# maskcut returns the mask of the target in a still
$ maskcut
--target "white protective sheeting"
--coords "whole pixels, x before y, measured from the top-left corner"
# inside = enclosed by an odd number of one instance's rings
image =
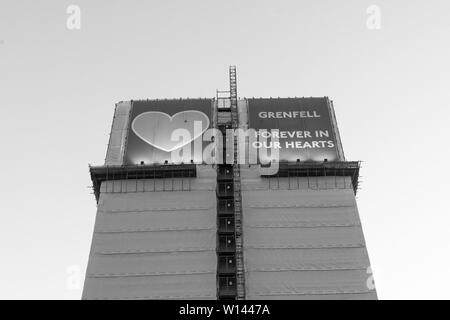
[[[237,107],[238,111],[239,127],[239,128],[246,129],[248,128],[248,104],[246,99],[241,99],[239,100],[238,101]]]
[[[244,255],[246,278],[246,299],[376,299],[376,293],[372,286],[369,262],[350,177],[321,177],[259,178],[258,167],[242,168],[242,194],[244,237]]]
[[[199,274],[177,275],[138,276],[123,276],[104,278],[89,278],[88,289],[95,288],[102,294],[98,295],[90,295],[84,298],[91,299],[122,299],[120,300],[130,299],[214,299],[216,294],[215,290],[216,276],[215,274]]]
[[[120,102],[116,104],[116,106],[112,125],[108,147],[105,161],[105,165],[122,165],[125,147],[125,143],[128,126],[129,119],[131,107],[131,101],[125,102]]]
[[[216,272],[217,268],[216,247],[216,177],[214,168],[206,166],[198,166],[197,177],[184,182],[188,182],[191,190],[177,191],[162,191],[157,188],[145,188],[145,191],[130,191],[137,181],[115,181],[116,185],[129,186],[120,192],[118,188],[113,188],[111,181],[104,183],[100,195],[93,239],[83,296],[84,299],[216,299]],[[155,184],[150,180],[137,180],[142,186]],[[166,178],[166,185],[173,185]]]

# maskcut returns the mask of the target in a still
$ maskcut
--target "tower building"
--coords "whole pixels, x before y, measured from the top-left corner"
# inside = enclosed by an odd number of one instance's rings
[[[230,67],[230,91],[218,91],[215,98],[207,99],[135,100],[116,103],[105,165],[89,167],[97,204],[97,212],[83,295],[83,299],[377,299],[355,197],[358,188],[359,162],[345,159],[332,101],[327,98],[237,98],[236,67]]]

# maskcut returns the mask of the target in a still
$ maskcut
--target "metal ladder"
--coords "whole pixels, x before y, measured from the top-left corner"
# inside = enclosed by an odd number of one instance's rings
[[[245,275],[243,251],[242,220],[241,184],[240,170],[238,150],[239,146],[238,141],[235,136],[234,141],[234,152],[233,173],[234,195],[235,221],[235,234],[236,256],[236,273],[237,295],[237,299],[241,300],[245,299]],[[239,120],[237,104],[238,100],[237,93],[237,87],[236,66],[230,66],[229,70],[230,86],[230,103],[232,126],[233,129],[239,129]]]

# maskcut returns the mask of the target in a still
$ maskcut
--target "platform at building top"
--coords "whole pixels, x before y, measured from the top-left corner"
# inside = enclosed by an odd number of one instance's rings
[[[197,164],[177,164],[179,165],[169,164],[161,165],[133,165],[111,166],[90,166],[90,173],[94,192],[97,202],[99,198],[101,183],[105,181],[118,180],[134,180],[157,179],[184,178],[195,178],[197,175]],[[338,162],[279,162],[279,169],[276,174],[267,175],[262,173],[261,177],[312,177],[329,176],[342,177],[346,176],[351,178],[354,191],[356,195],[359,183],[359,179],[360,161],[340,161]]]

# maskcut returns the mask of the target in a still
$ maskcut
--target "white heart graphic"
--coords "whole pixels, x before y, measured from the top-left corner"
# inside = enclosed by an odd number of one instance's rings
[[[197,110],[187,110],[176,113],[172,116],[162,112],[154,111],[145,112],[138,115],[132,122],[131,127],[134,133],[141,139],[152,146],[166,152],[171,152],[185,146],[199,137],[209,128],[210,120],[206,114]],[[171,134],[177,129],[185,129],[191,134],[191,140],[179,142],[171,140]],[[194,122],[198,121],[200,121],[202,126],[200,131],[194,133]]]

